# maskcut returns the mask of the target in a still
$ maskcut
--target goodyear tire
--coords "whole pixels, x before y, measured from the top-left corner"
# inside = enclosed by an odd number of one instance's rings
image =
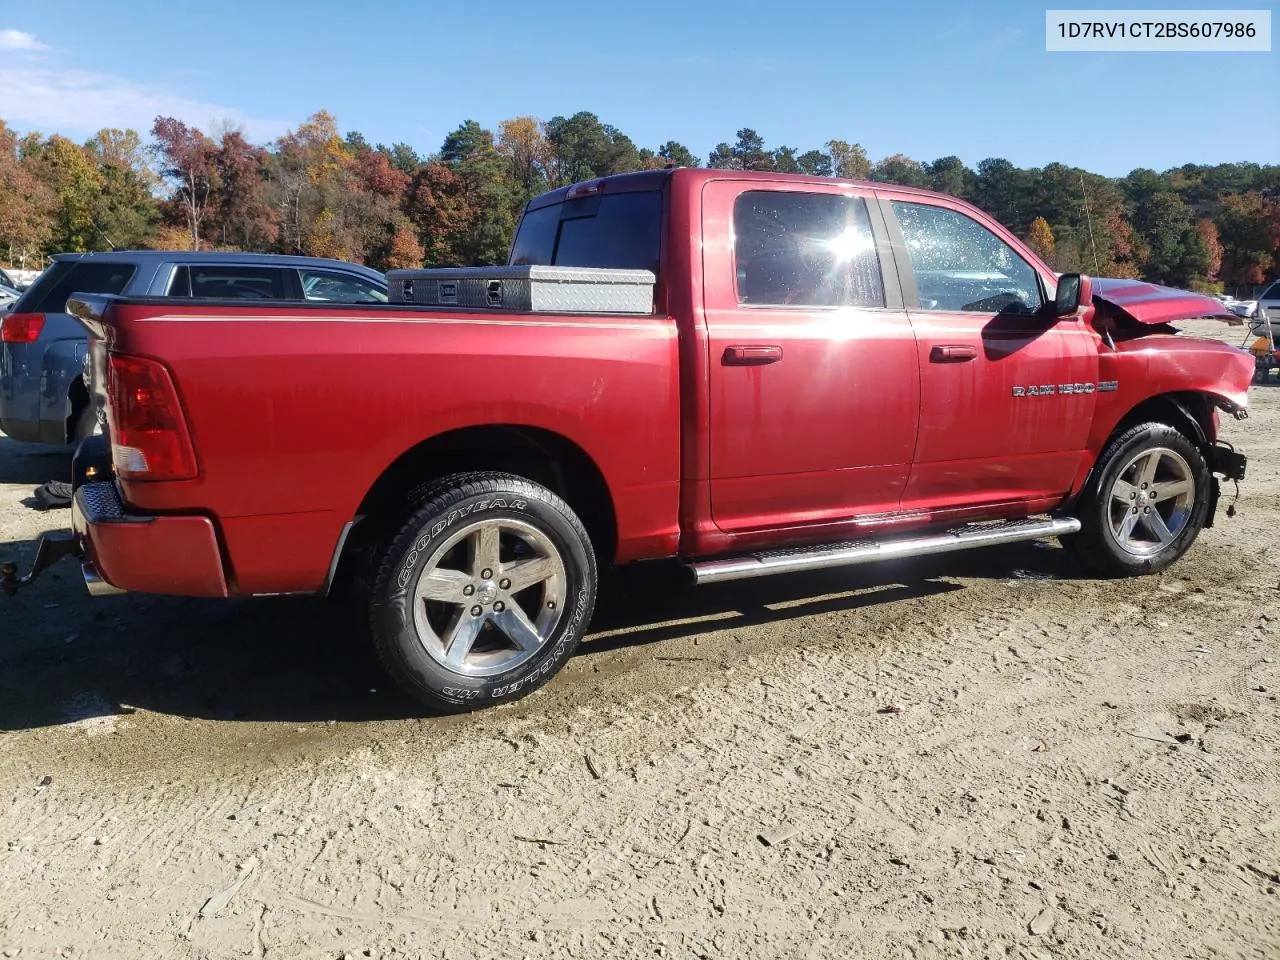
[[[597,576],[594,555],[586,529],[570,507],[551,491],[520,477],[497,473],[474,473],[449,476],[421,491],[410,514],[383,550],[370,589],[370,625],[379,659],[397,683],[434,713],[455,713],[515,700],[540,687],[559,671],[579,644],[594,610]]]
[[[1211,504],[1213,478],[1198,448],[1183,433],[1166,424],[1152,422],[1136,425],[1111,440],[1100,456],[1098,466],[1078,504],[1077,515],[1083,525],[1079,534],[1063,539],[1066,546],[1100,572],[1112,576],[1130,576],[1157,573],[1175,562],[1189,549],[1203,527]]]

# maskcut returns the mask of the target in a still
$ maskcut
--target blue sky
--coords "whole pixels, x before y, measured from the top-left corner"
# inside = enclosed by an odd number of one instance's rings
[[[588,109],[647,147],[675,138],[701,157],[744,125],[760,132],[769,146],[817,147],[830,138],[861,142],[873,160],[898,151],[925,161],[953,153],[972,165],[991,155],[1034,166],[1057,160],[1115,176],[1141,165],[1161,169],[1189,162],[1280,161],[1280,127],[1274,122],[1280,70],[1279,53],[1046,53],[1043,5],[1009,2],[758,2],[754,0],[653,0],[612,6],[598,1],[439,3],[392,0],[361,5],[345,0],[223,0],[196,8],[174,0],[0,2],[0,116],[19,130],[59,131],[81,139],[103,125],[148,127],[156,113],[172,113],[203,126],[218,118],[232,119],[257,141],[269,140],[322,107],[336,114],[343,130],[360,129],[372,142],[406,141],[424,153],[436,149],[447,132],[469,117],[489,126],[514,115],[552,116]],[[1225,6],[1198,0],[1197,9]]]

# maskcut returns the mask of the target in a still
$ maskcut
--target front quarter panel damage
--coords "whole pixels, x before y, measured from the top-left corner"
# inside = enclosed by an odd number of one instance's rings
[[[1085,457],[1073,486],[1069,502],[1078,497],[1109,438],[1126,422],[1147,414],[1194,433],[1211,465],[1237,470],[1233,460],[1214,453],[1218,430],[1217,410],[1224,411],[1241,420],[1247,415],[1248,391],[1253,373],[1253,359],[1246,353],[1216,340],[1178,335],[1169,328],[1146,327],[1140,332],[1125,329],[1126,322],[1101,310],[1098,325],[1105,341],[1100,349],[1099,380],[1115,382],[1116,390],[1107,393],[1099,392]]]

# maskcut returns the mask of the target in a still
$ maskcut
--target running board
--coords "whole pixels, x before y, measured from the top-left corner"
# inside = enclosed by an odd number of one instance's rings
[[[699,585],[787,573],[815,570],[939,554],[979,547],[1025,541],[1077,533],[1081,528],[1080,520],[1070,517],[1007,521],[967,525],[931,535],[897,539],[852,541],[797,548],[762,551],[742,556],[689,562],[694,582]]]

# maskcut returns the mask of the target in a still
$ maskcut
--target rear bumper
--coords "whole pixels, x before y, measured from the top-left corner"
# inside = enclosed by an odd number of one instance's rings
[[[228,597],[229,589],[213,522],[205,516],[143,516],[127,513],[113,482],[101,481],[81,484],[75,491],[72,508],[72,525],[85,553],[85,581],[94,595],[118,590],[200,597]]]

